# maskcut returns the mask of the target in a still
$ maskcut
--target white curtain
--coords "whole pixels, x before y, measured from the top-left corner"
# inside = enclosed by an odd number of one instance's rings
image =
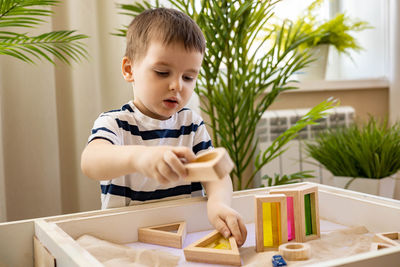
[[[46,24],[37,29],[29,30],[32,34],[61,29],[74,29],[91,37],[86,41],[90,55],[89,60],[74,64],[70,67],[59,63],[55,66],[43,61],[33,65],[21,62],[11,57],[0,56],[0,199],[0,221],[13,220],[54,215],[96,209],[100,208],[100,185],[84,176],[80,170],[80,155],[86,144],[93,122],[100,112],[120,107],[125,102],[132,98],[131,86],[122,79],[120,63],[125,49],[125,39],[110,35],[117,28],[130,22],[131,17],[119,15],[115,3],[133,3],[128,0],[111,1],[107,0],[65,0],[53,9],[55,13]]]
[[[390,52],[391,56],[390,69],[390,116],[392,121],[400,121],[400,107],[399,103],[400,99],[400,44],[400,3],[396,0],[390,0],[390,15],[391,19],[390,24]]]
[[[389,8],[390,12],[390,26],[389,24],[390,32],[390,78],[389,76],[390,85],[389,104],[390,118],[391,122],[400,121],[400,107],[399,103],[400,99],[400,50],[399,52],[400,44],[400,3],[396,0],[390,0],[390,4]],[[395,189],[395,198],[400,200],[400,176],[398,178]]]

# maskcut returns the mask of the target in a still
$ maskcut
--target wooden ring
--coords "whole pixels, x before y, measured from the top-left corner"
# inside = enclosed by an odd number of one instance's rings
[[[289,243],[283,244],[279,246],[279,253],[286,259],[290,261],[302,260],[306,260],[310,258],[310,245],[305,243],[298,243],[292,242],[294,243]]]

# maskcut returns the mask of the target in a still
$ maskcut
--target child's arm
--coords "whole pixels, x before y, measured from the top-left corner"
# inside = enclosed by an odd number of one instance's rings
[[[203,182],[203,186],[204,186],[207,193],[208,200],[207,205],[208,217],[212,225],[226,238],[231,235],[235,237],[237,243],[240,247],[245,242],[247,235],[247,231],[242,219],[241,215],[231,208],[232,188],[232,183],[229,174],[223,178],[217,181],[207,182]]]
[[[124,146],[114,145],[108,141],[103,139],[95,139],[87,145],[82,154],[81,161],[81,167],[84,174],[93,179],[98,180],[107,180],[131,173],[138,172],[155,179],[164,184],[170,182],[175,181],[186,176],[187,172],[180,158],[185,158],[188,162],[196,159],[194,154],[188,147],[158,146],[152,146],[128,145]]]

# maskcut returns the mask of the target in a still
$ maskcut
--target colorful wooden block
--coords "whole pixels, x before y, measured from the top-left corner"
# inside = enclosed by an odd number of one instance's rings
[[[195,160],[189,163],[184,164],[188,171],[188,175],[184,180],[193,181],[211,181],[221,179],[230,173],[233,169],[234,165],[228,153],[225,148],[220,147],[218,148],[212,149],[199,155]]]
[[[387,232],[383,233],[376,233],[373,239],[375,242],[388,244],[392,246],[400,246],[400,232]]]
[[[273,194],[284,194],[287,199],[287,212],[288,242],[293,240],[300,243],[315,239],[320,237],[319,207],[318,204],[318,186],[314,185],[304,185],[302,186],[284,189],[273,189],[268,193]]]
[[[138,229],[138,239],[140,242],[153,244],[170,247],[178,248],[182,248],[183,244],[186,234],[186,222],[180,222],[160,225],[148,227],[143,227]]]
[[[318,186],[310,185],[305,185],[300,187],[299,186],[300,194],[300,210],[301,218],[300,223],[302,224],[300,228],[300,235],[302,240],[299,242],[304,242],[315,239],[320,238],[320,224],[319,215],[318,192]]]
[[[302,238],[301,237],[301,231],[300,229],[302,225],[300,221],[301,220],[300,203],[300,191],[296,188],[288,189],[275,189],[270,191],[270,194],[283,194],[286,196],[287,206],[287,223],[288,241],[296,240],[296,242],[301,242]]]
[[[274,250],[278,250],[279,245],[287,242],[287,217],[286,196],[282,194],[277,194],[273,195],[269,195],[255,196],[255,227],[256,247],[256,251],[259,252]]]
[[[241,265],[241,260],[239,250],[237,246],[236,241],[232,236],[227,239],[223,238],[223,237],[219,232],[215,230],[199,240],[189,245],[184,250],[185,259],[189,261],[216,264],[225,264],[239,266]]]

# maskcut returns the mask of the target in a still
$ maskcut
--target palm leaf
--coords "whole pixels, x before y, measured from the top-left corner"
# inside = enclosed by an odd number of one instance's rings
[[[61,30],[63,31],[54,31],[41,34],[37,36],[30,36],[26,33],[19,33],[8,31],[0,31],[0,55],[8,55],[29,63],[35,63],[31,57],[38,59],[44,59],[54,64],[53,56],[65,63],[70,64],[71,60],[78,62],[82,58],[87,58],[87,52],[85,44],[80,41],[89,37],[82,34],[76,34],[75,31]],[[0,0],[0,28],[11,27],[29,28],[37,26],[44,21],[43,18],[52,15],[52,11],[48,8],[59,3],[59,0]]]
[[[75,34],[75,31],[55,31],[31,37],[24,34],[17,34],[17,33],[1,31],[0,34],[0,54],[13,56],[26,62],[33,63],[34,61],[28,56],[31,55],[38,59],[43,58],[53,63],[55,62],[51,57],[51,55],[65,63],[70,64],[70,60],[80,61],[80,57],[87,58],[87,52],[85,49],[85,45],[79,41],[88,37],[85,35],[79,34]]]
[[[60,1],[52,0],[0,0],[0,27],[32,27],[37,25],[44,21],[37,17],[44,17],[49,16],[53,13],[49,10],[45,8],[56,5]],[[31,8],[36,6],[41,6],[44,8]]]

